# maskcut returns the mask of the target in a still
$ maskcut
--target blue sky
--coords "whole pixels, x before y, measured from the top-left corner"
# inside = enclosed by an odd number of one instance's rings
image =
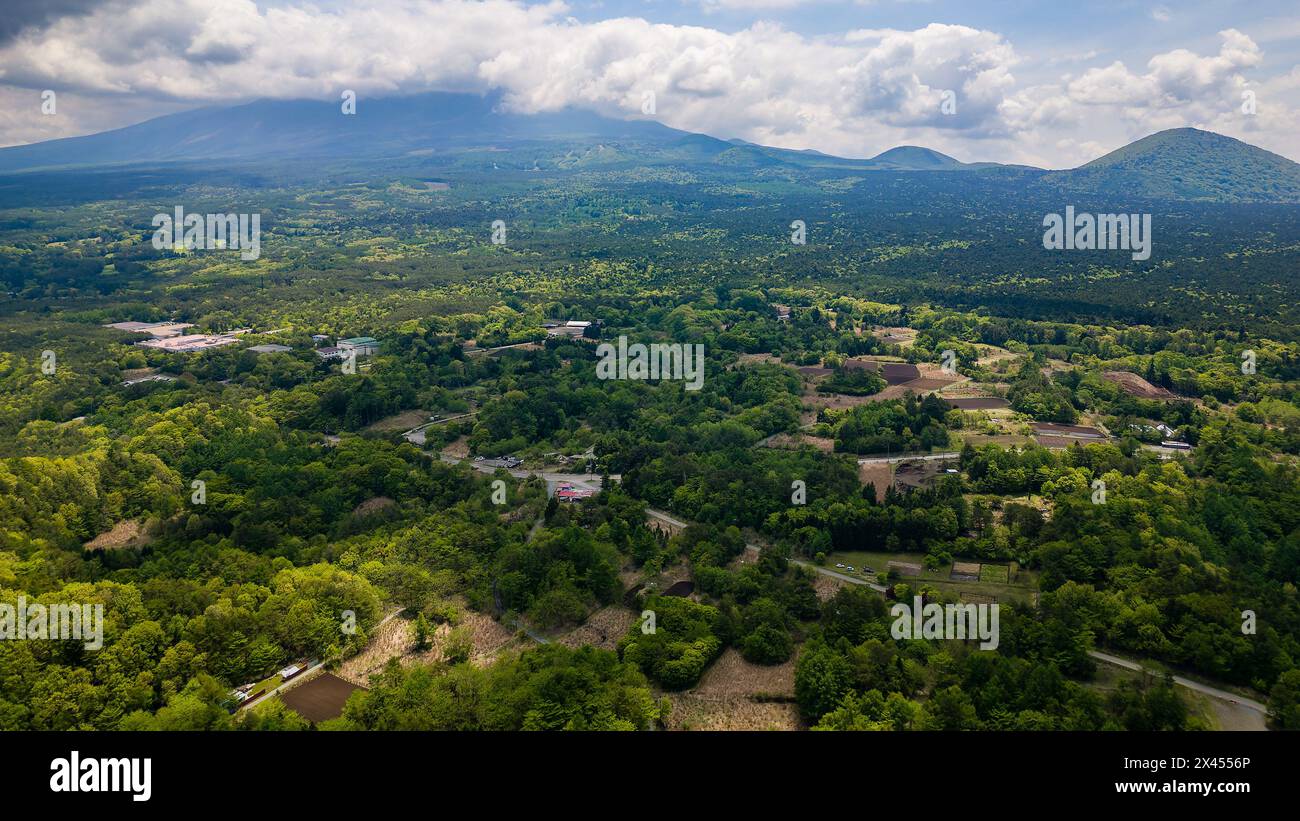
[[[1300,19],[1292,2],[1101,2],[850,0],[355,0],[346,3],[295,0],[66,0],[53,8],[37,0],[7,0],[9,15],[0,27],[0,145],[104,130],[184,108],[240,102],[260,97],[336,99],[343,88],[370,97],[438,90],[501,93],[510,108],[527,112],[575,106],[618,117],[652,117],[674,127],[790,148],[811,148],[847,156],[869,156],[899,144],[923,144],[965,160],[994,160],[1071,167],[1157,130],[1183,126],[1206,127],[1300,160]],[[40,109],[44,89],[58,93],[57,115]]]

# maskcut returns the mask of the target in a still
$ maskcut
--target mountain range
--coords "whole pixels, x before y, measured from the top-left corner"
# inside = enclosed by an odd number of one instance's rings
[[[1300,163],[1232,138],[1193,128],[1173,129],[1150,135],[1073,170],[1053,171],[996,163],[966,163],[922,146],[899,146],[867,159],[848,159],[813,151],[782,149],[677,130],[650,120],[619,120],[576,109],[530,115],[504,112],[497,97],[444,93],[363,100],[352,115],[343,114],[338,103],[304,100],[261,100],[231,107],[210,107],[163,116],[131,126],[95,134],[0,149],[0,173],[99,166],[225,161],[253,163],[291,159],[341,160],[493,152],[504,161],[536,167],[608,167],[662,164],[744,170],[768,168],[876,172],[1024,172],[1034,178],[1030,184],[1054,186],[1071,192],[1154,199],[1220,202],[1300,202]]]

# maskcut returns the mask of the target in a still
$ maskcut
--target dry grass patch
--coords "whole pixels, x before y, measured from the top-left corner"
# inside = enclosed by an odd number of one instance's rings
[[[375,422],[369,426],[368,430],[380,432],[391,431],[405,431],[429,421],[429,412],[421,410],[409,410],[398,413]]]
[[[785,364],[777,357],[769,353],[741,353],[732,367],[739,367],[752,365],[769,363],[774,364]]]
[[[834,597],[835,594],[849,583],[835,577],[820,573],[817,573],[813,581],[813,585],[814,591],[819,601],[824,602]]]
[[[876,499],[879,503],[883,501],[887,490],[893,481],[893,464],[885,462],[869,462],[858,465],[858,477],[864,487],[868,484],[874,483],[876,494]]]
[[[470,450],[467,441],[469,436],[463,436],[449,444],[443,448],[442,453],[450,457],[463,459],[468,458],[470,454]]]
[[[745,660],[739,651],[729,647],[705,672],[700,681],[689,693],[698,697],[764,696],[793,697],[795,656],[783,664],[769,666],[754,664]]]
[[[637,615],[626,608],[615,605],[611,605],[594,612],[584,624],[556,639],[557,643],[575,649],[586,645],[607,650],[615,650],[618,640],[628,632],[637,620]]]
[[[353,517],[363,517],[383,510],[396,504],[392,498],[380,496],[370,498],[356,506],[352,512]]]
[[[783,449],[797,449],[807,444],[822,452],[829,453],[834,452],[834,439],[818,437],[800,433],[791,434],[785,433],[772,435],[767,442],[768,447]]]
[[[389,659],[403,656],[413,645],[413,623],[399,617],[393,619],[384,625],[370,637],[370,641],[360,653],[344,661],[338,673],[339,678],[361,686],[369,686],[369,675],[380,672]]]
[[[432,632],[429,648],[423,652],[415,652],[414,622],[399,617],[390,621],[375,633],[363,651],[345,661],[338,672],[339,677],[358,685],[369,686],[369,677],[381,671],[390,659],[397,658],[402,667],[444,661],[448,638],[453,629],[462,629],[467,633],[472,646],[470,662],[479,667],[492,663],[501,653],[513,645],[533,646],[532,640],[518,640],[513,630],[500,624],[487,615],[463,609],[458,626],[454,628],[449,624],[438,625]]]
[[[97,536],[83,545],[84,549],[93,551],[143,547],[152,541],[152,537],[145,532],[140,520],[133,519],[120,521],[114,525],[112,529]]]
[[[795,703],[772,702],[754,702],[742,697],[714,700],[703,699],[687,694],[673,694],[669,696],[672,703],[672,711],[666,723],[667,730],[728,731],[796,731],[805,728]]]

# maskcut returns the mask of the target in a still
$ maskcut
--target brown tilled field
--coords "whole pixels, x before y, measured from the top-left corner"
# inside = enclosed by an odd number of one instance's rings
[[[910,381],[900,386],[910,389],[917,394],[926,393],[939,390],[953,384],[956,380],[950,378],[934,377],[932,378],[919,378]]]
[[[893,481],[893,466],[889,463],[869,462],[871,463],[859,464],[858,469],[859,480],[864,486],[869,483],[874,483],[877,501],[883,501],[887,489]]]
[[[1153,385],[1142,377],[1136,374],[1125,371],[1107,371],[1102,374],[1103,378],[1118,385],[1122,391],[1132,396],[1148,399],[1171,399],[1176,398],[1175,394],[1162,387]]]
[[[327,672],[297,686],[282,692],[279,697],[287,707],[314,724],[340,716],[347,701],[353,692],[361,688],[353,682],[348,681]]]
[[[952,407],[963,410],[988,410],[1008,408],[1010,403],[1005,399],[997,397],[961,397],[945,399]]]
[[[1040,446],[1051,449],[1067,449],[1073,445],[1078,444],[1082,446],[1091,443],[1098,443],[1103,440],[1091,439],[1086,439],[1062,436],[1046,435],[1039,435],[1034,438]]]

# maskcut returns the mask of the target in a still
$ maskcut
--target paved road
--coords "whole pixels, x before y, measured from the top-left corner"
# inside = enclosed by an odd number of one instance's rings
[[[530,345],[541,344],[541,342],[526,342],[488,348],[479,348],[477,347],[463,348],[464,355],[469,356],[485,354],[505,350],[522,347]]]
[[[875,582],[835,571],[805,560],[791,558],[790,562],[809,568],[823,575],[856,584],[867,586],[879,593],[885,593],[887,588]]]
[[[403,437],[413,444],[424,445],[426,441],[425,430],[429,427],[448,423],[472,417],[477,415],[478,411],[472,411],[458,415],[436,420],[431,420],[402,433]]]
[[[1242,706],[1266,715],[1267,711],[1266,705],[1251,699],[1176,675],[1172,677],[1175,683],[1211,697]],[[1094,650],[1089,651],[1089,655],[1096,659],[1127,669],[1135,671],[1141,671],[1146,670],[1158,675],[1156,671],[1144,667],[1138,662]]]
[[[792,559],[791,562],[812,569],[818,573],[852,583],[867,586],[878,592],[884,593],[887,588],[874,582],[832,570],[801,559]],[[688,524],[662,511],[647,508],[647,515],[674,526],[683,528]],[[747,542],[746,547],[755,550],[761,550],[761,546]]]
[[[861,458],[857,460],[858,464],[873,464],[896,463],[907,461],[920,461],[951,460],[960,458],[960,452],[942,452],[922,455],[918,454]]]
[[[1175,683],[1216,699],[1267,715],[1267,706],[1252,699],[1175,675],[1173,679]],[[886,588],[878,583],[832,570],[801,559],[790,559],[793,563],[810,568],[819,573],[846,582],[867,586],[878,592],[884,593]],[[1147,669],[1137,662],[1094,650],[1089,655],[1099,660],[1131,670],[1140,671]],[[686,527],[686,523],[664,512],[647,508],[647,515],[678,527]],[[748,548],[759,549],[758,545],[746,544]],[[930,458],[941,456],[937,454]]]

